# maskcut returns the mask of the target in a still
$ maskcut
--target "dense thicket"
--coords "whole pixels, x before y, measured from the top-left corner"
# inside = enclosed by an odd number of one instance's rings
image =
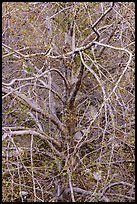
[[[134,2],[128,2],[7,2],[3,2],[2,9],[2,89],[3,133],[2,139],[3,143],[3,201],[50,202],[58,202],[62,201],[71,202],[95,202],[99,201],[110,202],[129,202],[134,201],[134,142],[135,138],[134,129],[134,121],[135,115],[134,98],[135,48],[134,42],[135,38]]]

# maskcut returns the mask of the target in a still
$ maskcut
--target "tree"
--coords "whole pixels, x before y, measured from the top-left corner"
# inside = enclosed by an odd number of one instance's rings
[[[134,201],[134,70],[134,2],[119,2],[115,3],[107,2],[18,2],[3,2],[3,31],[2,35],[3,57],[3,80],[2,84],[3,102],[3,201],[23,199],[25,194],[27,201],[66,201],[70,202],[121,201]]]

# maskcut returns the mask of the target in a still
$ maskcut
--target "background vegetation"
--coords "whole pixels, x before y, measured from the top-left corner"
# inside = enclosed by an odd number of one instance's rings
[[[95,202],[99,201],[110,202],[129,202],[134,201],[134,153],[135,149],[134,144],[135,136],[134,131],[135,109],[134,105],[135,59],[135,19],[134,2],[37,2],[4,2],[2,10],[2,76],[3,80],[2,84],[3,134],[2,138],[3,170],[3,202],[11,201],[42,202]]]

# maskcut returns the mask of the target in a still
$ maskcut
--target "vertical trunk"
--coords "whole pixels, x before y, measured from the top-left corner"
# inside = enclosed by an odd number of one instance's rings
[[[80,88],[81,83],[83,74],[84,67],[85,66],[81,65],[78,71],[78,74],[75,75],[75,81],[74,79],[75,83],[73,84],[71,84],[71,88],[68,100],[67,101],[67,114],[68,112],[67,119],[67,124],[68,130],[70,134],[71,140],[71,145],[75,146],[74,145],[73,134],[74,136],[77,120],[77,112],[75,104],[75,102],[77,95],[78,91]]]

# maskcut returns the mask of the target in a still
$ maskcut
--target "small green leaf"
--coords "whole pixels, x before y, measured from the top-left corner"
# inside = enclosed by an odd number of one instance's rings
[[[26,67],[26,71],[28,72],[32,72],[33,71],[32,68],[28,67]]]

